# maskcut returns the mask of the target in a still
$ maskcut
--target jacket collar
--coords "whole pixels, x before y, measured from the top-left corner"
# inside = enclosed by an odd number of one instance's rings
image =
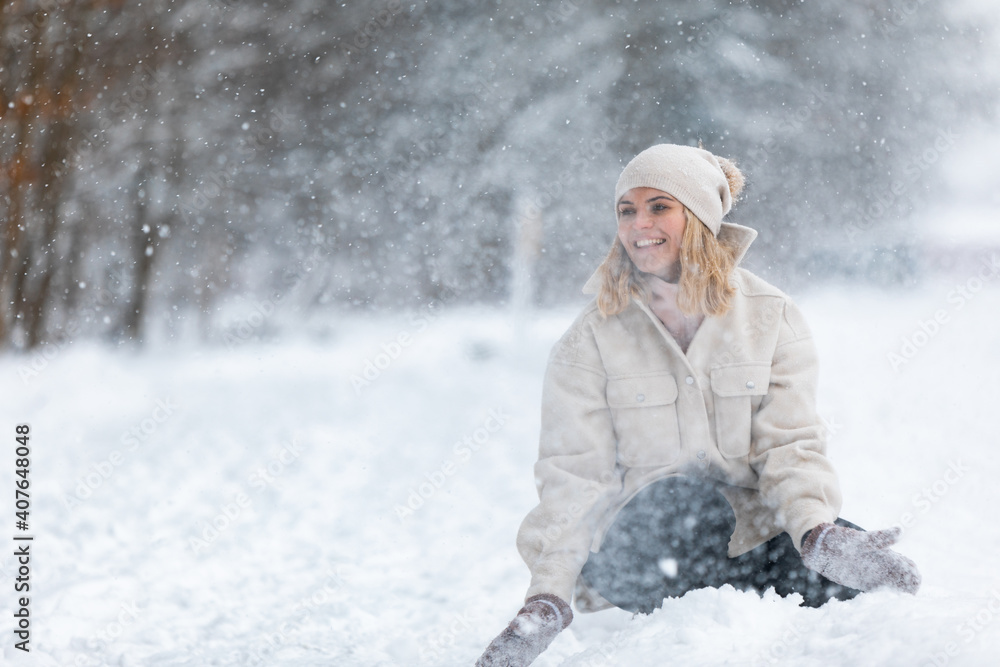
[[[757,230],[735,223],[723,222],[719,232],[719,238],[732,240],[738,245],[736,260],[737,265],[741,262],[748,249],[758,234]],[[598,269],[592,274],[583,287],[583,294],[596,294],[599,290],[601,279]]]

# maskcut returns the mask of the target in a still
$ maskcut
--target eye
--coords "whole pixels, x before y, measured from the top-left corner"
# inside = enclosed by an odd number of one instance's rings
[[[663,211],[668,209],[670,207],[666,204],[661,203],[657,203],[653,205],[653,210],[656,211]]]
[[[619,209],[619,217],[623,217],[627,215],[632,215],[636,212],[634,208],[621,208],[623,209]]]

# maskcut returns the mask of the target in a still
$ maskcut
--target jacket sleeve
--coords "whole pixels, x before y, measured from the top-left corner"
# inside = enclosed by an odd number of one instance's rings
[[[778,522],[790,536],[796,549],[800,549],[801,538],[805,532],[821,523],[835,521],[843,503],[837,476],[826,454],[825,429],[816,411],[818,360],[813,340],[801,312],[791,301],[786,301],[776,347],[772,362],[769,389],[753,418],[750,463],[759,478],[759,491],[765,504],[774,510]]]
[[[535,466],[535,476],[540,502],[523,521],[517,537],[518,548],[531,573],[531,584],[525,598],[542,593],[550,593],[570,602],[576,580],[588,557],[595,532],[595,524],[621,486],[621,479],[616,467],[616,439],[605,394],[607,380],[592,331],[579,320],[553,348],[544,380],[539,458]]]

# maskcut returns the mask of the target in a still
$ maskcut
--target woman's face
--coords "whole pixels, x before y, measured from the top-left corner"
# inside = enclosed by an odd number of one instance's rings
[[[632,261],[640,271],[652,274],[669,282],[676,282],[680,276],[680,253],[681,241],[686,224],[686,215],[683,205],[666,192],[652,188],[638,187],[627,191],[617,204],[618,236]]]

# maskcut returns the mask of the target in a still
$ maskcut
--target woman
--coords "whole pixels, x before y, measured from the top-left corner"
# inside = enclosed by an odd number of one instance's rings
[[[578,612],[613,607],[647,613],[689,589],[730,584],[740,589],[800,594],[811,607],[884,586],[915,594],[921,578],[913,562],[888,548],[898,537],[900,529],[866,532],[837,517],[842,501],[835,472],[825,454],[824,429],[816,412],[817,356],[805,319],[786,295],[738,265],[757,232],[722,220],[743,188],[743,176],[733,163],[699,148],[659,144],[640,153],[624,168],[614,191],[618,232],[609,254],[583,291],[597,294],[552,350],[544,383],[540,453],[535,469],[541,503],[523,520],[517,545],[532,574],[524,608],[479,659],[478,666],[529,665],[573,619],[569,604],[575,593]]]

